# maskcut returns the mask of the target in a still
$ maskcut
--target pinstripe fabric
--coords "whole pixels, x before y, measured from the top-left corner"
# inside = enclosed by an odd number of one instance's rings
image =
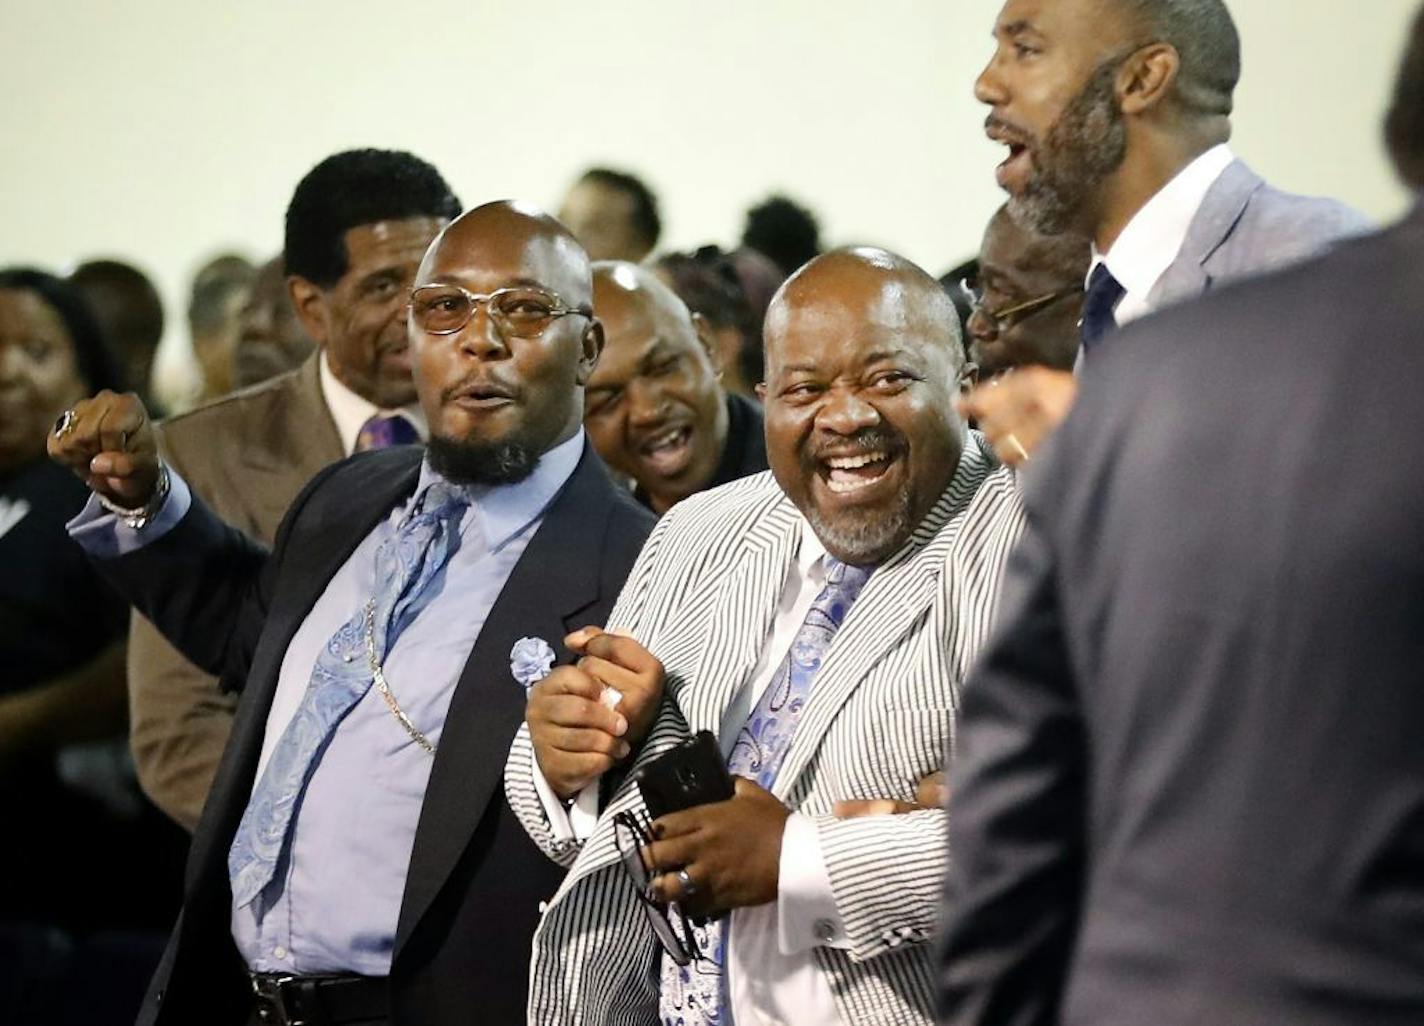
[[[906,545],[884,563],[867,584],[828,651],[772,791],[788,805],[813,817],[851,950],[814,949],[847,1024],[929,1023],[934,976],[927,941],[933,929],[947,862],[946,825],[942,810],[837,822],[829,813],[840,799],[912,798],[919,779],[943,765],[952,734],[958,685],[986,636],[1007,553],[1023,528],[1020,501],[1011,473],[996,463],[979,435],[971,431],[953,481]],[[687,499],[660,521],[639,557],[608,623],[639,638],[663,663],[668,675],[664,703],[635,769],[695,730],[719,728],[722,713],[754,670],[800,537],[803,518],[766,472]],[[657,1014],[657,946],[618,862],[611,817],[642,802],[626,777],[614,790],[592,835],[582,844],[554,841],[533,783],[533,755],[526,727],[515,738],[505,778],[510,805],[531,835],[551,856],[572,867],[543,917],[533,951],[529,1021],[538,1024],[653,1024]]]

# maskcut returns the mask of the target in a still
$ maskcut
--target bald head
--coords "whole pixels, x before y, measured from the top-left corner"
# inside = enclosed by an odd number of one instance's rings
[[[851,316],[865,324],[877,324],[893,330],[912,332],[920,341],[941,347],[956,375],[962,367],[963,353],[959,320],[953,302],[936,280],[916,264],[885,250],[866,246],[833,250],[810,261],[784,283],[772,299],[765,324],[768,371],[778,358],[788,319],[795,312],[802,316],[822,311],[829,317]]]
[[[958,466],[965,433],[954,406],[963,365],[958,318],[952,303],[935,279],[911,262],[883,250],[858,248],[833,251],[813,260],[787,281],[774,298],[766,320],[767,378],[764,392],[768,459],[776,479],[834,557],[858,565],[879,562],[904,544],[950,483]]]
[[[530,273],[529,283],[536,281],[555,292],[571,306],[584,307],[592,304],[591,266],[587,255],[569,230],[548,213],[521,201],[501,200],[474,207],[449,223],[433,242],[421,266],[416,285],[422,285],[466,272],[478,273],[480,265],[506,264],[523,266]]]
[[[588,384],[585,424],[592,442],[606,463],[635,480],[654,512],[663,513],[678,501],[707,486],[716,473],[726,445],[728,422],[725,396],[712,360],[706,322],[690,313],[683,301],[649,269],[624,261],[607,261],[594,264],[594,308],[605,330],[606,345]]]

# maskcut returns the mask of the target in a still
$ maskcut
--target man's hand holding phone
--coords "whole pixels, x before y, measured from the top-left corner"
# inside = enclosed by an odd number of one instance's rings
[[[638,748],[650,730],[662,696],[664,677],[663,665],[639,643],[629,637],[588,626],[565,637],[565,644],[581,657],[575,665],[558,667],[531,689],[526,714],[538,766],[551,788],[562,800],[571,798]],[[607,694],[616,704],[604,700],[607,688],[618,694]]]

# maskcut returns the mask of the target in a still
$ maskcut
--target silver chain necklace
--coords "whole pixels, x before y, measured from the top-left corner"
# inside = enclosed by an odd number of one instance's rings
[[[371,599],[367,603],[365,613],[364,634],[368,663],[376,686],[390,711],[414,741],[432,757],[437,749],[428,739],[412,722],[399,705],[384,676],[380,662],[377,657],[374,633],[374,618],[375,600]]]

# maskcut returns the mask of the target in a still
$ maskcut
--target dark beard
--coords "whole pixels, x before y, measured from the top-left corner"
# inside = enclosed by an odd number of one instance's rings
[[[1067,106],[1034,151],[1034,170],[1023,193],[1008,202],[1011,214],[1044,235],[1058,235],[1074,226],[1089,195],[1102,179],[1118,169],[1124,160],[1127,145],[1124,120],[1116,102],[1114,80],[1122,59],[1116,57],[1100,64],[1078,95]]]
[[[541,454],[518,442],[487,444],[458,441],[446,438],[432,437],[427,444],[427,453],[432,468],[448,481],[461,485],[481,484],[496,485],[516,483],[528,477],[538,464]]]

